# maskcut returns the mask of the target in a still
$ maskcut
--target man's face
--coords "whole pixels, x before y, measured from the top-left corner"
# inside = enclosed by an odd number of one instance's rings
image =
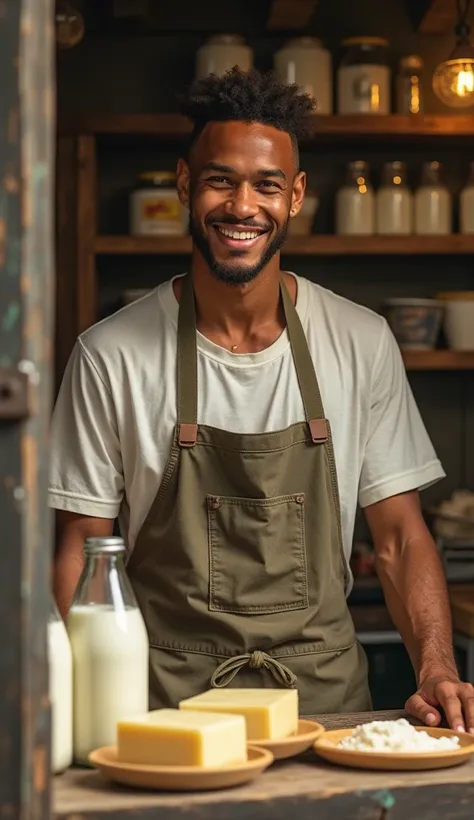
[[[210,123],[201,134],[192,149],[189,164],[181,160],[178,166],[178,189],[181,201],[190,208],[190,232],[195,244],[215,277],[226,283],[238,285],[250,282],[265,268],[284,243],[290,214],[295,215],[301,206],[304,195],[305,175],[298,172],[290,136],[270,126],[230,121]]]

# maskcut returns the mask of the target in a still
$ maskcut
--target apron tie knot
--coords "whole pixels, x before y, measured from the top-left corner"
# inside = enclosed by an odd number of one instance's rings
[[[214,688],[223,688],[229,685],[233,680],[241,669],[247,666],[252,669],[267,669],[272,675],[277,683],[287,688],[294,688],[297,678],[291,670],[277,660],[266,653],[261,651],[254,651],[254,652],[232,657],[227,659],[220,664],[213,674],[211,680],[211,686]]]

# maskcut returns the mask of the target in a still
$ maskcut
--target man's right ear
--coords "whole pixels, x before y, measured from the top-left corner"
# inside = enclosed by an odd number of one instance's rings
[[[179,159],[177,166],[177,190],[179,199],[182,205],[189,209],[189,194],[190,172],[188,163],[183,159]]]

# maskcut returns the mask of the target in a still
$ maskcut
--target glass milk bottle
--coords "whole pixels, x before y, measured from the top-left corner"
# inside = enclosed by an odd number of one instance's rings
[[[466,185],[463,189],[460,196],[460,232],[463,234],[474,234],[474,162],[470,162],[469,173]]]
[[[406,167],[404,163],[396,161],[386,163],[383,170],[382,184],[377,192],[376,201],[377,233],[381,235],[408,235],[412,233],[413,227],[413,207],[412,194],[407,185]]]
[[[69,614],[67,623],[74,663],[74,759],[79,763],[87,764],[89,752],[99,747],[116,744],[116,726],[118,719],[148,712],[148,667],[149,645],[145,625],[125,570],[124,562],[125,546],[121,537],[87,538],[85,544],[85,563]]]
[[[369,164],[361,160],[349,163],[345,184],[338,191],[336,197],[336,232],[340,235],[370,235],[374,234],[375,222],[374,193],[369,180]]]
[[[443,235],[450,234],[452,229],[452,197],[442,180],[442,165],[435,161],[424,164],[423,168],[421,184],[415,195],[415,233],[421,235]]]
[[[71,648],[66,629],[53,598],[51,597],[49,620],[47,630],[48,662],[49,666],[49,692],[51,707],[51,770],[54,775],[64,772],[72,763],[73,747],[73,666]]]

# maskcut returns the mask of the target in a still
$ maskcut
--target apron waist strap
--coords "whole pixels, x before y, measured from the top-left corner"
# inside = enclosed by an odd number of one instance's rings
[[[297,679],[296,675],[284,665],[274,658],[263,652],[259,651],[237,656],[227,659],[220,664],[213,674],[211,680],[211,686],[215,688],[222,688],[228,686],[236,676],[240,670],[246,666],[252,669],[267,669],[272,675],[277,682],[287,688],[292,688],[295,686]]]

